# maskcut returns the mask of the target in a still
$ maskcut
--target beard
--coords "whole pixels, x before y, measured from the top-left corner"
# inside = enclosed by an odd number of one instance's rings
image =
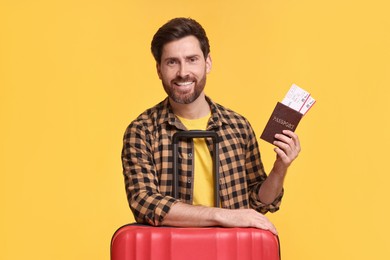
[[[165,91],[169,97],[171,99],[175,102],[177,103],[184,104],[189,104],[195,101],[200,95],[204,89],[206,84],[206,75],[204,75],[198,82],[195,78],[187,77],[183,78],[181,77],[177,77],[173,80],[171,82],[167,82],[163,80],[162,81],[163,86]],[[188,90],[182,90],[180,86],[176,85],[175,82],[190,82],[188,81],[192,81],[194,85],[194,87]]]

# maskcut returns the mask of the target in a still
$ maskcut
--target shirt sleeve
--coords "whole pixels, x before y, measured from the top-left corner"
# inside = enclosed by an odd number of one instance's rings
[[[263,164],[261,160],[261,156],[257,140],[254,132],[248,121],[249,130],[247,147],[246,154],[246,164],[247,178],[249,193],[249,199],[250,207],[263,214],[270,212],[274,212],[278,210],[283,196],[284,192],[283,190],[271,204],[265,204],[260,201],[258,195],[259,190],[264,181],[266,180],[267,176],[264,170]]]
[[[122,153],[122,159],[123,171],[128,202],[135,219],[138,223],[147,224],[155,226],[160,226],[165,216],[169,211],[171,207],[177,201],[173,197],[167,196],[163,196],[159,191],[157,173],[152,154],[150,134],[141,124],[134,122],[126,129],[124,137]]]

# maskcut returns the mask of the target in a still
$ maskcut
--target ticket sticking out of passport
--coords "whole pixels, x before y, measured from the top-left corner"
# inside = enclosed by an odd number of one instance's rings
[[[283,130],[288,130],[295,131],[301,119],[309,110],[316,102],[314,98],[305,90],[294,84],[293,84],[288,92],[282,102],[278,102],[275,107],[260,138],[272,144],[276,140],[274,136],[278,133],[282,133]]]

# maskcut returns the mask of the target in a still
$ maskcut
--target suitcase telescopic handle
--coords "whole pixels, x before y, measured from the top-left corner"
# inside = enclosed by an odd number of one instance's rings
[[[212,138],[213,144],[213,166],[215,190],[214,195],[214,202],[216,207],[219,207],[220,203],[219,192],[219,138],[217,133],[213,131],[193,130],[188,131],[183,131],[177,132],[172,136],[173,147],[173,197],[178,199],[178,144],[180,139],[206,138]]]

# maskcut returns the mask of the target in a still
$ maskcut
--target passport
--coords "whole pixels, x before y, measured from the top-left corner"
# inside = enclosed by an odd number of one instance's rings
[[[277,103],[268,121],[260,138],[272,144],[275,140],[275,134],[282,134],[282,130],[290,130],[294,132],[303,116],[306,114],[316,101],[307,91],[294,84],[293,84],[286,95],[282,102],[277,102]]]
[[[299,112],[279,102],[278,101],[266,125],[262,134],[261,134],[260,138],[272,144],[276,140],[274,136],[278,133],[281,134],[283,130],[288,130],[295,131],[303,115]]]

